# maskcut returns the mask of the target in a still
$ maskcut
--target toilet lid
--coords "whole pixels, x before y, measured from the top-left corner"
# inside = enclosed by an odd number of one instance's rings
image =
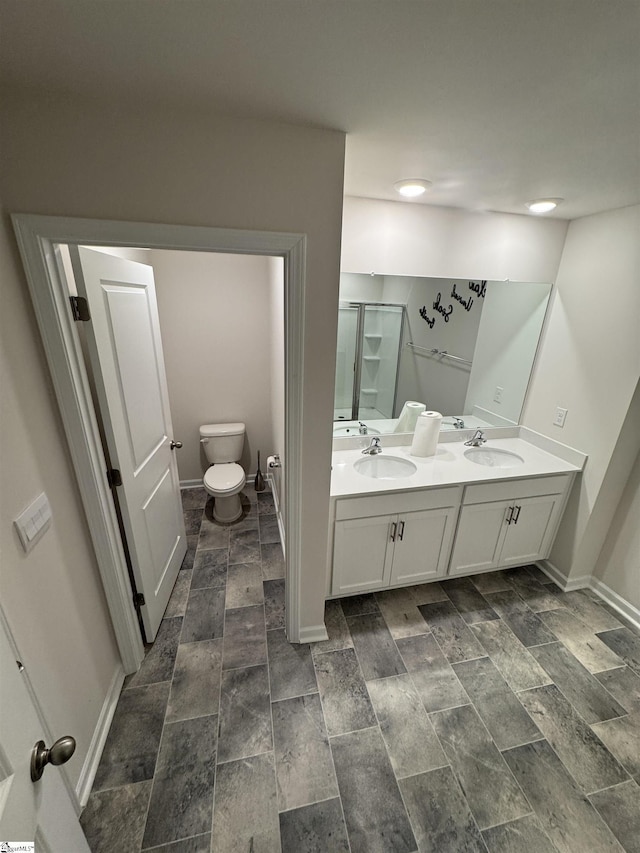
[[[236,463],[224,463],[212,465],[205,473],[204,478],[204,483],[206,487],[217,492],[232,491],[245,484],[245,475],[244,471],[240,465]]]

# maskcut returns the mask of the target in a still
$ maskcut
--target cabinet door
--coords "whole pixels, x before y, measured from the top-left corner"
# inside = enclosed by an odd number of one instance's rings
[[[457,508],[448,507],[402,514],[399,518],[391,572],[390,582],[392,586],[402,584],[419,583],[445,574],[447,566],[455,523]]]
[[[513,521],[508,525],[500,557],[500,565],[505,566],[525,563],[548,556],[557,516],[561,508],[561,495],[550,495],[519,499],[513,502],[514,506]]]
[[[335,523],[335,533],[332,590],[333,595],[371,591],[388,585],[393,553],[392,525],[398,523],[396,514],[366,518],[342,520]]]
[[[509,500],[462,506],[450,566],[449,575],[468,574],[497,566],[503,538],[506,534],[508,511],[512,504]]]

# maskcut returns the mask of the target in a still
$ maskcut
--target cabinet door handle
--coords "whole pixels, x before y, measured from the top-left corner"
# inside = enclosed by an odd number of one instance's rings
[[[512,522],[512,520],[514,509],[513,505],[508,508],[508,514],[506,518],[506,523],[510,525]]]
[[[519,505],[515,507],[516,512],[515,516],[513,519],[513,524],[517,524],[519,517],[521,509],[521,505]]]
[[[398,523],[394,522],[391,525],[391,531],[390,535],[391,541],[395,542],[396,540],[397,524]]]
[[[398,538],[401,542],[403,539],[405,525],[405,522],[401,520],[399,527],[399,533]]]

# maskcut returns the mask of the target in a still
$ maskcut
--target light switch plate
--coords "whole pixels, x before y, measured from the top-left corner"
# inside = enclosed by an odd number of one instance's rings
[[[495,390],[494,397],[494,401],[500,403],[502,402],[502,400],[504,389],[502,386],[497,386]]]
[[[554,419],[553,424],[559,427],[564,427],[565,421],[567,414],[568,410],[564,408],[556,407],[556,413]]]
[[[29,552],[44,534],[51,524],[51,508],[46,494],[43,491],[23,512],[19,517],[14,520],[14,524],[16,528],[25,552]]]

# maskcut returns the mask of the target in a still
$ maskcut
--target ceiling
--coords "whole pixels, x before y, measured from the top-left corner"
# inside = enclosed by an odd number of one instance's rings
[[[566,199],[552,216],[568,219],[640,202],[640,0],[91,0],[1,0],[0,81],[12,86],[69,92],[97,99],[162,103],[347,131],[345,194],[399,200],[392,183],[407,176],[431,179],[433,189],[417,203],[526,214],[525,200],[550,196]]]

